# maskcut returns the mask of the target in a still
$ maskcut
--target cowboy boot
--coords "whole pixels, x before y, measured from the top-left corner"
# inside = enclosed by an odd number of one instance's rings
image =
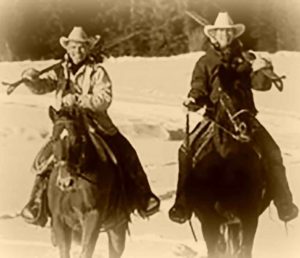
[[[169,218],[173,221],[181,224],[185,222],[190,219],[192,213],[190,209],[187,204],[186,195],[186,183],[191,167],[191,161],[190,156],[186,149],[182,146],[181,146],[179,150],[179,171],[177,187],[176,197],[174,205],[173,205],[169,211]]]
[[[42,212],[43,206],[43,195],[45,190],[47,186],[47,182],[49,175],[49,169],[41,174],[38,174],[36,177],[30,197],[30,199],[21,212],[21,216],[23,217],[25,221],[31,224],[34,224],[43,226],[46,224],[47,220],[47,216],[43,216]]]
[[[293,202],[292,195],[288,184],[284,166],[282,165],[278,165],[274,164],[276,165],[271,166],[269,170],[271,174],[272,178],[270,181],[271,191],[274,197],[274,205],[276,206],[279,219],[285,222],[291,221],[291,220],[295,219],[298,215],[298,208]]]
[[[153,193],[150,186],[146,175],[139,161],[140,160],[137,160],[136,169],[137,171],[134,177],[135,184],[137,187],[137,191],[141,198],[140,199],[138,206],[138,210],[139,214],[143,217],[148,217],[156,213],[159,209],[160,205],[160,201],[158,197]]]
[[[130,193],[127,198],[130,197],[127,201],[131,202],[132,210],[137,209],[138,213],[144,218],[152,215],[158,211],[160,206],[160,201],[158,197],[153,193],[150,186],[145,172],[135,151],[131,148],[129,148],[128,155],[126,160],[122,162],[121,166],[122,166],[124,174],[128,176],[129,182],[128,180],[129,185],[125,188],[130,189]],[[124,158],[125,154],[121,157]]]

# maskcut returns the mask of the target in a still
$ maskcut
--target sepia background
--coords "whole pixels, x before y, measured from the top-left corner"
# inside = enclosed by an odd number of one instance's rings
[[[162,200],[161,210],[147,221],[133,215],[124,258],[151,257],[171,258],[176,257],[205,257],[206,251],[198,220],[192,219],[198,238],[198,243],[194,242],[188,224],[178,225],[168,220],[168,210],[173,203],[177,179],[177,151],[184,136],[185,116],[180,105],[188,92],[192,71],[195,63],[205,50],[207,42],[203,34],[203,27],[185,14],[187,10],[195,12],[212,24],[219,11],[228,11],[236,23],[245,23],[247,32],[241,38],[246,49],[251,49],[272,60],[276,73],[286,76],[283,93],[273,88],[267,92],[254,92],[255,100],[259,111],[258,118],[270,132],[281,148],[290,185],[296,204],[300,205],[300,87],[300,30],[299,25],[300,1],[258,0],[87,0],[0,0],[0,81],[15,82],[25,68],[34,67],[40,70],[54,63],[63,56],[63,51],[58,42],[59,37],[68,35],[73,26],[82,26],[91,35],[100,34],[104,45],[136,32],[133,37],[105,51],[106,57],[104,64],[113,82],[114,99],[110,111],[111,118],[135,147],[144,166],[153,190]],[[12,95],[7,96],[3,85],[0,89],[0,216],[0,257],[15,258],[44,258],[57,257],[57,250],[51,245],[49,226],[41,228],[26,224],[21,218],[4,219],[19,212],[28,199],[35,175],[30,172],[30,167],[37,152],[48,139],[51,126],[47,113],[48,106],[54,103],[54,95],[34,96],[22,85]],[[273,204],[261,217],[254,247],[254,258],[300,258],[300,223],[298,218],[286,226],[278,220],[275,208]],[[94,257],[107,257],[106,236],[101,234]],[[201,119],[200,113],[191,116],[193,124]],[[73,251],[74,258],[80,252],[75,247]]]

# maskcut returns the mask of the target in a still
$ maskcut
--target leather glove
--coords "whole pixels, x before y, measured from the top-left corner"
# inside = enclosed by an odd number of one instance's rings
[[[190,97],[188,97],[185,101],[184,99],[183,105],[185,109],[185,112],[191,111],[194,112],[198,111],[201,107],[201,105],[200,107],[197,103],[196,105],[196,100],[194,98]]]
[[[261,57],[257,57],[254,61],[253,59],[252,66],[252,71],[255,72],[261,69],[266,68],[271,68],[273,67],[271,61],[266,58]]]
[[[80,107],[85,108],[91,108],[91,103],[90,96],[86,95],[81,95],[80,97],[79,95],[78,103]]]
[[[76,104],[78,100],[78,96],[74,94],[69,94],[65,95],[62,99],[63,106],[64,105],[68,107],[70,107]]]

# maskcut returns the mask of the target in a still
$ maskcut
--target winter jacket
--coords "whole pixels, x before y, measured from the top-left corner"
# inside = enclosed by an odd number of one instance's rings
[[[56,92],[56,104],[58,107],[62,107],[64,97],[68,94],[88,95],[89,102],[88,109],[93,115],[93,117],[99,129],[106,134],[111,135],[115,135],[118,131],[116,127],[113,123],[108,114],[107,111],[112,101],[112,83],[105,69],[99,64],[95,63],[91,60],[87,60],[73,75],[71,72],[71,64],[66,61],[58,68],[40,76],[39,78],[27,84],[33,93],[38,94],[45,94],[54,91]]]
[[[260,83],[256,76],[260,73],[253,74],[251,64],[247,59],[248,53],[243,51],[240,45],[235,41],[224,52],[219,50],[212,45],[209,46],[206,52],[197,62],[192,73],[191,88],[187,96],[195,99],[196,103],[199,108],[206,106],[206,114],[209,115],[213,112],[215,99],[214,98],[214,84],[216,72],[221,66],[225,72],[223,83],[230,86],[237,83],[244,88],[249,103],[249,107],[253,113],[257,113],[254,103],[252,90],[255,81],[256,88],[260,88],[256,85]]]

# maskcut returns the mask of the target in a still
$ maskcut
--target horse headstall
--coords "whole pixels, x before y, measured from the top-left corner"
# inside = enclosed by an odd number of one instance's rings
[[[249,133],[248,126],[245,121],[239,119],[244,114],[245,114],[249,115],[252,119],[255,115],[247,108],[241,108],[236,110],[236,109],[233,104],[233,102],[231,98],[228,93],[224,91],[220,86],[218,89],[219,94],[219,98],[218,101],[220,105],[225,112],[226,116],[228,117],[231,124],[233,128],[233,131],[222,126],[218,121],[214,121],[215,124],[226,133],[230,135],[236,140],[243,143],[248,142],[252,139],[249,135]]]

